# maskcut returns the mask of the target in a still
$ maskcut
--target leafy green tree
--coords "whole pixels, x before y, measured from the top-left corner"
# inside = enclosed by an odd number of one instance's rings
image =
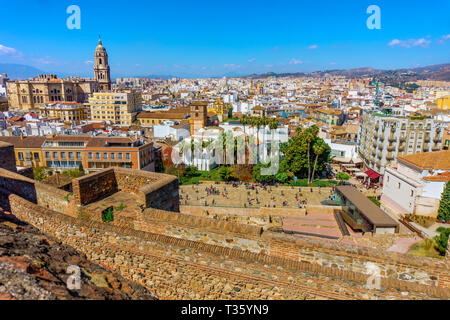
[[[84,174],[84,169],[82,164],[80,161],[78,168],[78,170]]]
[[[258,182],[265,183],[271,183],[274,181],[275,177],[272,175],[262,175],[261,172],[261,168],[269,168],[270,164],[258,164],[253,167],[252,175],[254,180]]]
[[[185,171],[184,174],[184,176],[189,178],[199,176],[200,174],[200,173],[197,168],[198,167],[192,166],[188,166]]]
[[[36,167],[34,168],[33,169],[33,175],[35,180],[40,181],[41,181],[47,177],[47,175],[44,167]]]
[[[309,183],[312,183],[314,179],[315,172],[319,156],[321,155],[330,148],[322,139],[318,139],[314,142],[313,146],[313,150],[316,155],[315,159],[312,173]]]
[[[287,144],[282,145],[280,150],[284,153],[284,157],[280,163],[280,171],[301,178],[307,177],[307,181],[311,181],[311,168],[313,165],[311,162],[311,158],[316,159],[314,174],[324,170],[326,164],[329,160],[331,149],[322,139],[318,137],[318,133],[319,129],[315,126],[314,126],[303,131],[300,127],[296,129],[296,135],[290,138]],[[315,150],[311,147],[317,144]],[[318,156],[314,151],[319,151]]]
[[[448,182],[447,182],[444,190],[442,194],[438,211],[438,219],[441,220],[450,221],[450,181]]]
[[[445,228],[441,227],[436,230],[441,233],[440,234],[440,235],[434,237],[435,242],[436,244],[436,248],[442,256],[445,256],[448,244],[448,242],[450,234],[450,228]]]
[[[218,173],[222,180],[227,181],[228,181],[232,180],[233,174],[234,172],[232,168],[228,166],[222,166],[218,169]]]
[[[280,182],[281,183],[285,183],[289,178],[288,174],[285,172],[280,172],[275,175],[276,180]]]
[[[336,179],[341,180],[341,181],[344,180],[346,181],[350,179],[350,176],[348,174],[341,172],[340,172],[336,174]]]
[[[233,116],[233,108],[231,105],[228,109],[228,117],[230,120]]]

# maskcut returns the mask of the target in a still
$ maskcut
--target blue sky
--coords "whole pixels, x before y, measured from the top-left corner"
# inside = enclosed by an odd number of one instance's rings
[[[141,76],[151,74],[158,74],[182,76],[210,76],[239,75],[268,72],[292,72],[367,67],[386,69],[421,66],[450,62],[450,0],[395,0],[287,1],[283,0],[237,1],[233,0],[181,1],[160,0],[122,1],[33,0],[25,1],[0,0],[2,15],[2,26],[0,30],[0,63],[17,63],[30,65],[45,71],[85,76],[92,75],[93,54],[100,33],[104,45],[108,51],[113,76]],[[78,5],[81,10],[81,30],[69,30],[66,26],[67,15],[66,8],[72,4]],[[366,12],[367,7],[374,4],[381,8],[381,30],[369,30],[365,24],[369,16]]]

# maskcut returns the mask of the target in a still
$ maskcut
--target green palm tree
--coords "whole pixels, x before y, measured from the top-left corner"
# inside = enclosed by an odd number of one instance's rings
[[[313,182],[316,168],[318,159],[320,155],[324,153],[326,151],[327,145],[322,139],[318,139],[316,143],[314,143],[313,148],[313,150],[316,155],[311,178],[308,183],[312,183]]]
[[[244,131],[244,135],[245,133],[245,126],[249,123],[249,119],[247,115],[243,115],[240,119],[239,122],[240,120],[241,125],[243,125]]]

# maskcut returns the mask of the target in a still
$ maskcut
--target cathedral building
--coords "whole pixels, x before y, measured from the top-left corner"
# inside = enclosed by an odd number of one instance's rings
[[[64,79],[58,79],[56,75],[40,75],[37,77],[26,80],[7,81],[7,90],[6,90],[10,109],[15,110],[36,110],[48,104],[66,102],[87,103],[90,95],[95,92],[103,91],[107,91],[111,89],[110,69],[108,62],[108,55],[100,39],[98,45],[95,51],[94,75],[94,79],[90,79],[77,77],[71,77]]]
[[[101,91],[107,91],[111,90],[110,68],[108,62],[108,55],[105,48],[103,46],[100,38],[98,45],[95,51],[95,56],[94,73],[95,79],[99,84]]]

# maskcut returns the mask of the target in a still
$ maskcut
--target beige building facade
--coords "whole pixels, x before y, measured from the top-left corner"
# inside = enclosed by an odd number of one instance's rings
[[[90,108],[91,116],[91,120],[108,121],[118,125],[129,126],[133,124],[136,120],[137,113],[142,109],[142,100],[139,92],[132,90],[115,90],[117,91],[99,92],[93,93],[89,100],[88,104]]]
[[[65,102],[87,103],[90,94],[103,90],[107,91],[111,89],[110,68],[109,66],[108,55],[100,40],[94,55],[95,60],[94,65],[94,79],[71,77],[64,79],[58,79],[56,75],[45,74],[31,79],[25,80],[8,81],[6,85],[7,87],[7,94],[9,102],[9,108],[13,110],[35,110],[50,103]]]
[[[86,102],[89,96],[93,92],[98,91],[99,87],[98,83],[94,80],[90,79],[76,78],[58,79],[56,75],[39,75],[38,77],[27,80],[7,81],[7,93],[10,109],[25,110],[35,110],[50,103],[63,102],[76,102],[81,103]]]

